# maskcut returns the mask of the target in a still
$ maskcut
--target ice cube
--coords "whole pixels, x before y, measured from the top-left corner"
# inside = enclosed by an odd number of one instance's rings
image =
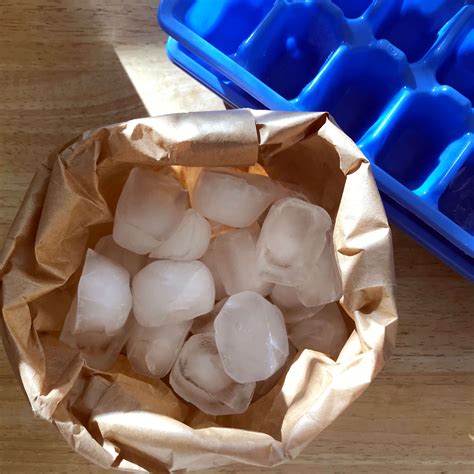
[[[224,305],[214,322],[216,343],[226,372],[233,379],[241,383],[247,383],[266,379],[273,375],[284,363],[288,356],[289,351],[287,334],[282,313],[277,307],[255,292],[245,291],[231,296]]]
[[[166,325],[155,328],[144,327],[135,322],[126,346],[127,356],[132,367],[138,372],[146,376],[161,378],[165,376],[171,369],[183,345],[193,321],[185,321],[181,323]]]
[[[215,343],[213,334],[205,333],[193,335],[184,345],[170,374],[170,383],[175,392],[184,399],[197,407],[204,412],[211,415],[225,415],[242,413],[248,408],[255,389],[255,383],[240,384],[231,379],[224,371]]]
[[[82,273],[79,282],[77,294],[77,312],[74,317],[72,333],[77,334],[88,332],[103,332],[107,335],[114,335],[123,327],[128,318],[132,304],[132,298],[130,290],[130,276],[122,266],[88,248]]]
[[[247,227],[254,223],[262,213],[278,196],[275,191],[272,181],[267,177],[226,169],[204,169],[200,175],[191,194],[192,206],[206,217],[214,221],[234,227]]]
[[[227,296],[222,280],[219,269],[219,263],[217,259],[215,250],[214,245],[215,239],[212,239],[208,249],[206,253],[200,259],[209,269],[211,271],[215,287],[215,297],[219,301]]]
[[[108,258],[88,249],[83,269],[79,282],[77,294],[66,317],[60,337],[63,342],[72,347],[81,351],[88,364],[92,367],[103,370],[111,366],[128,338],[129,316],[132,304],[132,298],[130,290],[130,276],[124,268]]]
[[[80,351],[87,363],[89,367],[100,370],[106,370],[111,367],[119,355],[129,336],[132,322],[132,318],[128,318],[124,326],[113,335],[108,335],[103,331],[88,331],[80,333],[73,333],[75,326],[77,311],[77,296],[73,302],[64,323],[60,336],[60,340],[69,346]]]
[[[147,257],[143,255],[138,255],[118,245],[113,239],[112,235],[108,235],[101,238],[97,243],[94,249],[96,252],[106,257],[125,268],[129,273],[132,278],[133,276],[147,264]]]
[[[150,263],[135,276],[132,283],[133,301],[133,311],[136,319],[142,326],[155,327],[170,324],[176,324],[210,312],[214,306],[215,290],[212,275],[206,265],[199,261],[183,262],[168,260],[161,260]]]
[[[215,304],[211,312],[205,315],[195,318],[192,325],[191,330],[192,334],[205,333],[210,333],[214,332],[214,321],[217,315],[227,300],[227,297]]]
[[[219,272],[226,292],[229,296],[246,290],[254,291],[263,295],[268,295],[273,285],[259,277],[256,266],[256,244],[259,228],[251,227],[229,231],[216,237],[213,246],[218,264]]]
[[[300,285],[296,289],[297,296],[302,303],[309,307],[318,306],[337,301],[343,296],[343,286],[340,272],[336,258],[331,232],[328,232],[326,244],[318,260],[308,272],[307,279]]]
[[[292,343],[300,350],[309,349],[324,353],[335,360],[342,349],[348,337],[348,333],[345,323],[338,306],[335,302],[325,306],[317,315],[310,319],[304,321],[289,328],[289,337]]]
[[[141,168],[133,168],[124,187],[118,202],[115,217],[113,232],[113,237],[117,244],[129,250],[139,254],[147,254],[168,238],[175,230],[180,223],[189,204],[187,191],[184,190],[173,175]]]
[[[182,261],[196,260],[202,257],[208,248],[211,237],[211,227],[208,221],[193,209],[188,209],[178,227],[170,236],[167,240],[162,243],[150,253],[150,257],[154,258],[167,259]]]
[[[330,217],[323,208],[296,198],[291,197],[282,199],[273,204],[264,222],[257,245],[257,265],[260,276],[267,281],[288,286],[296,286],[303,283],[307,277],[309,272],[321,254],[327,240],[326,235],[332,224]]]
[[[307,307],[303,305],[297,296],[296,288],[282,285],[274,285],[270,297],[272,302],[278,306],[283,313],[286,324],[294,324],[310,318],[317,314],[324,306],[324,304],[319,306],[311,307]]]
[[[275,202],[281,199],[291,197],[300,199],[310,203],[310,199],[308,197],[300,187],[291,183],[286,183],[275,181],[273,181],[274,187],[274,198],[272,202]],[[262,213],[256,222],[262,227],[270,208],[266,208],[268,209]]]

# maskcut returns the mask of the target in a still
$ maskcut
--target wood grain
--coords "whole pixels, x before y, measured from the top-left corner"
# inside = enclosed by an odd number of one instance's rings
[[[0,243],[4,239],[35,169],[39,162],[58,146],[83,131],[99,125],[162,112],[219,108],[223,105],[218,99],[172,65],[166,58],[164,50],[165,36],[155,24],[155,2],[110,0],[86,2],[80,0],[4,1],[0,4]],[[472,444],[474,413],[474,287],[450,270],[395,228],[394,239],[400,318],[398,345],[390,363],[368,390],[293,463],[273,469],[276,473],[352,472],[474,472],[474,457]],[[39,473],[48,472],[95,473],[101,471],[71,450],[51,425],[34,417],[16,382],[3,351],[0,355],[0,473]],[[230,466],[212,472],[258,473],[261,469]]]

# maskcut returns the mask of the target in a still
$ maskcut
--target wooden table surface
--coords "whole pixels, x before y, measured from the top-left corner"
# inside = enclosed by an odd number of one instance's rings
[[[4,239],[36,166],[54,148],[82,131],[99,125],[171,111],[222,108],[219,100],[171,64],[164,53],[165,36],[155,24],[155,1],[93,0],[1,0],[0,5],[0,243]],[[474,286],[455,274],[399,230],[394,228],[395,261],[398,278],[398,301],[400,317],[398,344],[391,361],[369,389],[293,463],[274,469],[279,473],[348,472],[474,472],[474,357]],[[2,349],[0,356],[0,473],[44,472],[93,473],[100,471],[71,450],[51,425],[34,417],[18,386]],[[234,472],[257,473],[262,469],[239,467],[223,467],[213,472]]]

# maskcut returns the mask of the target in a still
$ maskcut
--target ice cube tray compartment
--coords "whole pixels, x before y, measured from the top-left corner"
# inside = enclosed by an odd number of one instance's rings
[[[366,46],[349,47],[345,45],[339,48],[324,69],[307,88],[303,91],[294,102],[300,110],[330,110],[340,127],[356,141],[360,138],[378,118],[384,109],[397,92],[407,84],[413,84],[413,80],[404,56],[397,51],[393,51],[385,42],[381,41],[370,47]],[[378,64],[377,68],[370,67],[371,64]]]
[[[387,208],[397,223],[463,274],[474,280],[474,240],[468,210],[474,208],[474,198],[465,192],[461,182],[472,170],[470,151],[474,134],[474,2],[470,0],[225,0],[216,3],[209,0],[162,0],[159,18],[162,25],[179,43],[170,40],[169,53],[174,61],[233,105],[243,107],[261,104],[268,108],[284,110],[328,110],[345,132],[354,139],[371,161],[380,190],[392,202]],[[462,203],[451,212],[450,208],[457,199]],[[407,219],[400,219],[402,209],[407,215]],[[429,239],[426,234],[431,227],[433,234]]]
[[[404,52],[409,62],[414,62],[422,58],[434,43],[441,28],[465,4],[464,0],[397,0],[399,1],[384,2],[389,6],[381,16],[374,26],[374,33],[376,38],[385,39]]]
[[[332,4],[317,2],[278,2],[272,10],[248,39],[241,45],[235,56],[235,60],[247,70],[286,99],[291,99],[297,96],[301,90],[317,73],[323,64],[349,34],[349,30],[346,25],[341,10]],[[283,76],[280,71],[288,71]]]
[[[444,150],[452,143],[468,131],[469,122],[471,114],[470,102],[460,96],[459,100],[455,100],[452,95],[441,90],[432,93],[420,92],[411,92],[405,93],[391,111],[392,119],[385,122],[370,140],[371,145],[366,146],[362,144],[361,148],[372,156],[373,162],[409,189],[414,191],[421,186],[437,166]]]

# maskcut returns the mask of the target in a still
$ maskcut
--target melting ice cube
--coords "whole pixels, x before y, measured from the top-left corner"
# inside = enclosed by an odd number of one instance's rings
[[[109,336],[115,334],[125,325],[131,309],[132,299],[130,288],[130,278],[128,273],[122,266],[88,248],[85,262],[79,283],[77,295],[77,311],[73,318],[72,333],[77,334],[91,332],[102,332]]]
[[[81,351],[88,364],[92,367],[104,370],[111,366],[128,338],[129,316],[132,304],[132,299],[129,282],[130,276],[124,268],[111,260],[90,249],[86,253],[86,258],[79,284],[77,294],[66,317],[60,338],[66,344]]]
[[[213,415],[223,415],[243,413],[248,407],[252,398],[255,388],[255,383],[240,384],[231,379],[224,370],[215,343],[213,334],[206,333],[193,335],[184,345],[170,374],[170,383],[175,392],[184,399],[193,404],[204,412]]]
[[[133,301],[133,309],[136,319],[142,326],[155,327],[182,322],[210,312],[214,306],[215,290],[212,275],[206,265],[199,261],[183,262],[168,260],[161,260],[150,263],[135,276],[132,283]]]
[[[262,279],[258,274],[256,266],[256,243],[259,231],[258,226],[250,228],[238,229],[229,231],[216,237],[213,246],[220,274],[226,293],[230,295],[247,290],[256,292],[266,296],[270,291],[273,284]]]
[[[260,276],[267,281],[288,286],[296,286],[303,283],[307,279],[309,271],[314,265],[326,244],[326,235],[332,224],[331,219],[325,210],[318,206],[292,197],[282,199],[275,203],[271,208],[264,222],[257,245],[257,265]]]
[[[277,307],[256,292],[244,291],[244,292],[233,295],[225,303],[214,322],[216,343],[226,372],[233,379],[241,383],[247,383],[266,379],[274,374],[284,363],[288,356],[289,351],[287,334],[282,313]]]
[[[266,208],[279,196],[271,179],[267,177],[226,169],[203,169],[194,187],[191,197],[193,207],[206,217],[214,221],[234,227],[247,227],[254,223]]]
[[[114,240],[122,247],[139,254],[147,254],[168,238],[180,223],[186,210],[189,206],[187,193],[172,175],[141,168],[134,168],[131,172],[123,189],[117,205],[113,233]]]

